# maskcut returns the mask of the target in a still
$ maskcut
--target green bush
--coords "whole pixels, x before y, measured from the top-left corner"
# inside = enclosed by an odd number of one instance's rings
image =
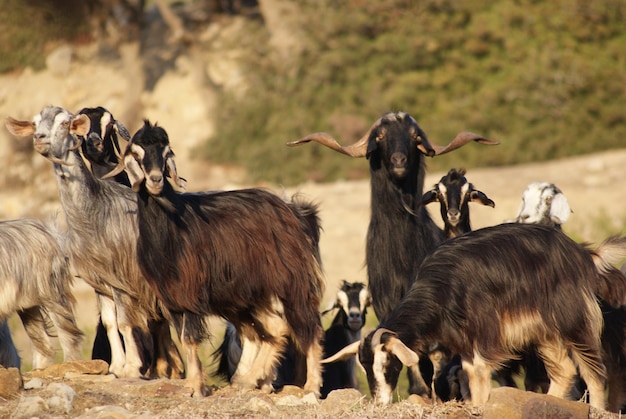
[[[626,129],[625,119],[626,87],[624,80],[626,33],[626,3],[617,0],[544,2],[527,0],[462,2],[435,0],[415,2],[406,0],[360,1],[301,0],[301,27],[308,31],[309,47],[294,68],[282,69],[267,59],[268,52],[263,45],[256,57],[250,57],[249,77],[254,87],[243,99],[223,93],[217,134],[204,149],[205,156],[213,161],[240,164],[247,168],[251,179],[293,184],[308,179],[322,181],[367,176],[368,163],[343,156],[315,144],[288,149],[284,143],[316,131],[328,131],[344,144],[361,137],[373,121],[386,111],[406,111],[415,117],[432,141],[445,144],[460,130],[468,130],[502,141],[500,146],[487,148],[470,145],[451,154],[428,161],[432,171],[455,167],[495,166],[551,159],[623,146]]]

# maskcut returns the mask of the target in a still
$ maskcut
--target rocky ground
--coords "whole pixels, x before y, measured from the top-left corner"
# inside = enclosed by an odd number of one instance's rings
[[[0,119],[10,116],[27,120],[47,104],[59,105],[76,111],[87,106],[105,106],[132,131],[144,116],[156,121],[168,130],[176,154],[179,173],[188,179],[190,191],[248,186],[240,169],[229,167],[211,167],[192,158],[192,148],[211,133],[214,121],[207,117],[215,105],[212,85],[226,86],[233,82],[228,76],[236,73],[235,52],[220,56],[217,48],[194,57],[180,56],[150,91],[142,91],[143,75],[137,60],[138,45],[123,45],[120,56],[104,57],[96,45],[77,48],[62,46],[50,55],[47,69],[40,72],[28,71],[0,76]],[[117,379],[103,373],[100,366],[90,363],[80,366],[64,364],[60,369],[30,371],[30,346],[15,316],[10,324],[23,361],[23,381],[27,387],[0,401],[0,417],[116,417],[123,418],[146,417],[171,418],[220,417],[377,417],[487,417],[486,411],[457,403],[433,406],[420,400],[404,398],[390,407],[376,407],[370,401],[366,389],[338,392],[322,402],[301,394],[295,389],[270,395],[254,392],[241,393],[228,387],[216,388],[212,396],[201,399],[191,398],[180,380]],[[471,209],[474,228],[496,224],[515,217],[523,189],[532,181],[551,181],[561,187],[574,211],[564,230],[579,240],[597,241],[612,233],[622,232],[626,216],[626,189],[623,184],[626,167],[626,149],[544,163],[511,167],[468,170],[467,178],[497,203],[495,208],[476,206]],[[364,248],[369,212],[369,181],[365,180],[327,184],[308,183],[289,188],[278,185],[263,185],[286,195],[299,193],[319,203],[324,231],[321,240],[321,251],[328,283],[324,303],[333,296],[341,279],[365,281]],[[20,143],[0,129],[0,157],[4,163],[0,176],[0,219],[28,216],[62,220],[55,182],[48,162],[32,152],[30,142]],[[79,325],[87,334],[84,351],[87,360],[97,314],[93,292],[82,282],[73,287],[78,301],[77,316]],[[207,43],[219,44],[220,39],[229,35],[231,29],[210,26],[203,35]],[[444,173],[428,173],[426,186],[434,184]],[[593,417],[609,417],[605,413],[592,411]],[[376,324],[370,313],[369,329]],[[431,213],[438,220],[438,213],[435,208]]]

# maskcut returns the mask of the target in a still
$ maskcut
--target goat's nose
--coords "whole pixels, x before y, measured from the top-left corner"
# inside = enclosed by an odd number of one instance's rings
[[[396,167],[402,167],[406,164],[407,158],[405,154],[401,153],[396,153],[392,154],[391,159],[392,164]]]
[[[33,136],[34,140],[39,141],[44,138],[46,137],[46,135],[45,133],[35,132]]]
[[[448,216],[452,218],[454,218],[458,217],[460,212],[459,209],[455,208],[450,208],[448,211]]]
[[[530,215],[528,214],[522,214],[520,217],[521,220],[524,221],[529,219],[530,217]]]
[[[163,176],[160,174],[153,174],[149,176],[151,182],[157,184],[162,182]]]
[[[361,315],[359,311],[350,311],[349,316],[350,319],[360,319]]]

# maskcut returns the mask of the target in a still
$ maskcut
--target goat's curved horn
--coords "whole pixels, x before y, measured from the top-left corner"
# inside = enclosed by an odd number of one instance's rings
[[[444,154],[461,147],[469,142],[475,141],[482,144],[489,145],[496,145],[500,143],[498,141],[492,140],[471,132],[464,132],[457,133],[457,136],[446,146],[441,146],[431,143],[431,147],[435,150],[435,155],[439,155]]]
[[[101,179],[106,179],[111,178],[117,175],[123,171],[124,171],[125,167],[125,165],[124,158],[120,158],[120,160],[117,165],[117,166],[112,169],[112,170],[101,177]]]
[[[361,342],[360,341],[356,341],[340,350],[333,355],[325,359],[321,360],[321,364],[332,363],[338,361],[344,360],[352,356],[355,356],[358,352],[359,347]]]
[[[379,118],[368,130],[361,138],[351,145],[341,146],[330,134],[323,132],[313,133],[298,140],[287,143],[288,146],[294,146],[313,141],[317,142],[343,154],[353,157],[365,157],[367,153],[368,140],[371,133],[381,122],[382,118]]]
[[[393,335],[396,335],[396,333],[388,329],[384,328],[378,328],[374,333],[372,337],[371,342],[372,346],[376,346],[380,344],[381,342],[382,335],[385,333],[389,333]]]
[[[71,151],[72,151],[76,150],[81,147],[81,145],[83,141],[81,136],[75,135],[77,136],[73,136],[74,139],[76,144],[67,148]]]

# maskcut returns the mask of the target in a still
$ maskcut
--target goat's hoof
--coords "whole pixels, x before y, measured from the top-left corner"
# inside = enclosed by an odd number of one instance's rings
[[[260,388],[261,392],[265,393],[266,394],[270,394],[274,392],[275,390],[271,383],[269,384],[262,384]]]
[[[192,394],[192,398],[200,398],[210,396],[212,393],[211,389],[207,386],[206,385],[202,385],[199,389],[194,388]]]

